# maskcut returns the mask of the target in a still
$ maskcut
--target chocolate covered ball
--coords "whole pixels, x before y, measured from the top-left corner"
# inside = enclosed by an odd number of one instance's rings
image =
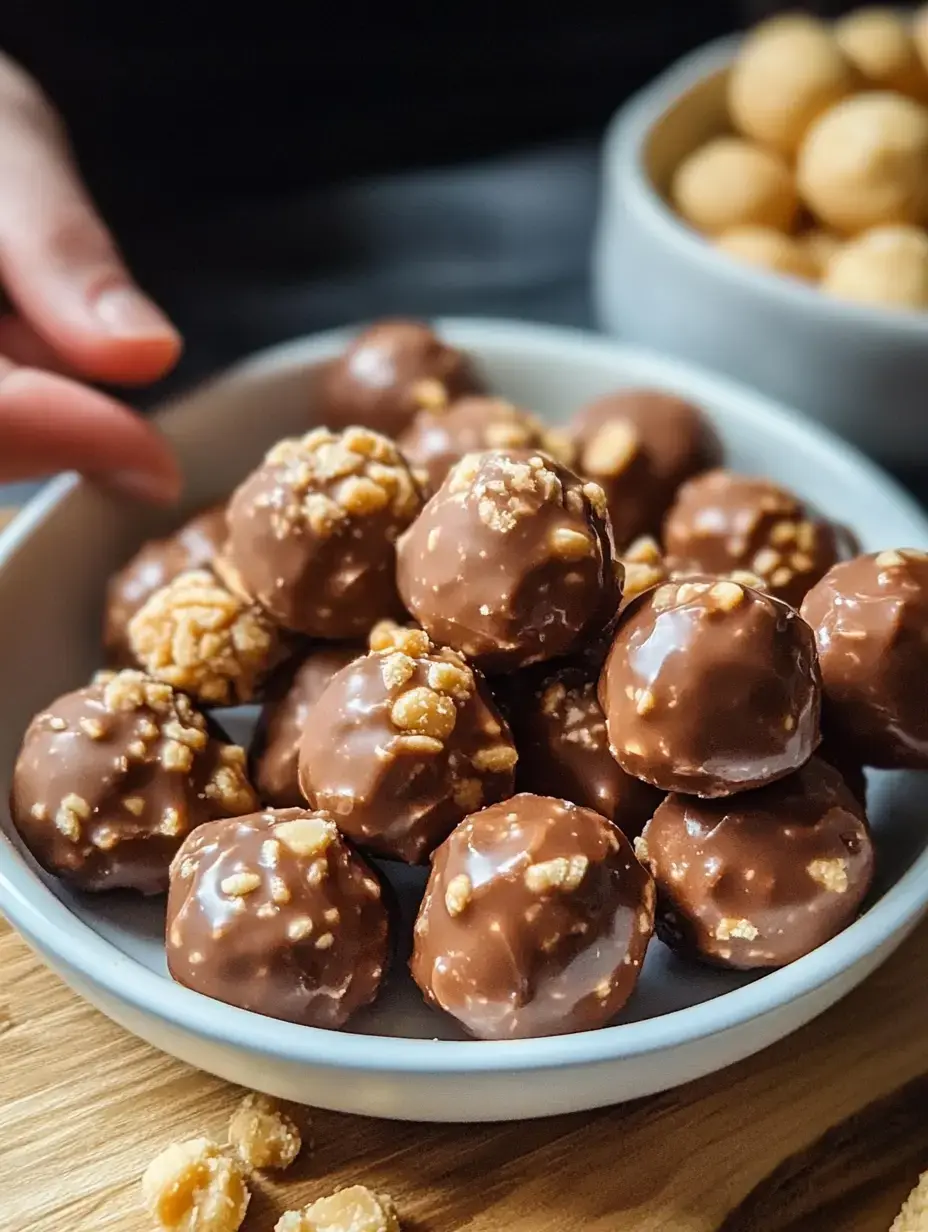
[[[303,795],[314,807],[331,809],[346,836],[374,852],[414,863],[426,860],[430,853],[467,814],[511,794],[517,756],[509,733],[482,678],[454,651],[432,645],[424,631],[397,629],[388,646],[354,661],[332,677],[316,703],[299,749],[299,779]]]
[[[620,552],[620,560],[624,570],[623,592],[620,611],[641,594],[667,580],[669,576],[667,565],[657,540],[650,536],[641,536]]]
[[[109,581],[106,593],[103,640],[107,660],[115,666],[128,666],[133,663],[128,643],[127,627],[131,618],[151,595],[182,573],[210,567],[224,540],[226,532],[225,505],[221,504],[200,513],[171,535],[146,542],[132,558]]]
[[[340,835],[333,818],[324,812],[296,808],[266,811],[206,824],[187,840],[172,863],[166,932],[168,968],[174,980],[207,996],[266,1016],[311,1026],[337,1028],[377,996],[389,957],[388,914],[377,875]]]
[[[421,493],[404,459],[389,440],[363,428],[349,428],[338,435],[322,427],[301,438],[280,441],[231,497],[228,509],[228,540],[218,565],[227,583],[260,605],[279,626],[293,632],[334,640],[363,637],[378,619],[403,614],[395,584],[396,538],[418,513],[422,503]]]
[[[426,324],[404,320],[385,320],[372,325],[355,339],[341,357],[328,366],[323,375],[320,391],[319,418],[333,430],[359,425],[395,438],[407,428],[418,411],[445,407],[457,398],[482,391],[482,386],[467,355],[446,343]]]
[[[865,765],[881,768],[928,769],[928,638],[928,554],[912,549],[893,549],[856,557],[833,567],[804,600],[802,614],[814,630],[823,681],[826,718],[836,740]]]
[[[874,854],[864,811],[837,771],[816,757],[793,775],[763,789],[738,796],[735,800],[711,801],[670,794],[636,841],[636,853],[655,878],[658,889],[658,936],[674,949],[719,965],[742,969],[783,966],[803,956],[843,930],[855,917],[872,879]]]
[[[299,787],[298,758],[300,743],[308,724],[309,713],[332,677],[365,651],[363,644],[335,644],[315,646],[297,667],[285,672],[273,682],[259,718],[250,751],[252,779],[262,802],[276,808],[301,807],[305,802]]]
[[[662,520],[682,482],[720,463],[723,454],[719,438],[701,411],[686,400],[660,390],[623,390],[597,399],[577,412],[568,431],[577,451],[576,469],[601,485],[606,495],[617,546],[622,549],[639,536],[659,534]]]
[[[134,660],[152,676],[186,692],[203,705],[233,705],[250,701],[258,695],[267,677],[286,654],[286,647],[264,611],[229,591],[214,575],[203,570],[181,574],[151,596],[135,614],[128,624],[128,643]]]
[[[745,476],[716,469],[683,484],[664,522],[664,544],[671,570],[676,574],[693,573],[726,575],[744,569],[760,578],[766,591],[798,608],[806,593],[840,557],[840,532],[831,524],[814,517],[794,495],[768,479]]]
[[[497,449],[539,449],[569,465],[573,452],[565,437],[548,428],[527,411],[501,398],[486,396],[464,397],[446,408],[422,411],[398,440],[398,446],[412,466],[424,470],[432,492],[440,486],[451,467],[468,453]]]
[[[812,630],[791,607],[763,593],[728,579],[705,578],[666,583],[640,597],[622,615],[599,682],[599,698],[606,716],[611,752],[625,771],[661,789],[708,797],[725,796],[769,783],[794,771],[808,759],[819,742],[820,681]]]
[[[572,660],[542,665],[499,679],[496,693],[512,731],[518,753],[516,783],[518,791],[565,799],[611,819],[629,839],[639,834],[663,797],[655,788],[625,773],[610,753],[605,718],[596,694],[601,658],[578,656]]]
[[[190,831],[211,819],[250,812],[258,803],[245,774],[245,751],[216,737],[186,696],[135,670],[98,674],[91,685],[60,697],[34,718],[27,729],[13,773],[10,804],[12,820],[30,852],[45,869],[88,891],[128,888],[150,894],[165,891],[172,857]]]
[[[623,1007],[634,989],[653,929],[654,885],[618,828],[596,813],[559,799],[521,794],[467,818],[435,853],[427,889],[417,918],[411,972],[429,1003],[455,1017],[470,1034],[482,1039],[509,1039],[559,1034],[601,1027]]]
[[[406,607],[435,641],[463,652],[486,672],[502,672],[572,652],[612,622],[621,598],[622,567],[615,558],[605,499],[598,484],[581,481],[573,472],[544,455],[526,451],[491,451],[467,456],[456,465],[398,544],[398,586]]]

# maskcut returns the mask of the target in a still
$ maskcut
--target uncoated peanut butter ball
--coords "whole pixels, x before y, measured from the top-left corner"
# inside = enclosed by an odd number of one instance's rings
[[[45,869],[88,891],[128,888],[151,894],[167,889],[169,863],[186,836],[205,821],[250,812],[258,802],[245,776],[245,751],[217,738],[186,696],[136,670],[98,674],[91,685],[61,697],[31,720],[14,769],[10,803],[12,819],[27,847]]]
[[[363,428],[349,428],[337,434],[320,427],[301,438],[282,440],[268,452],[263,462],[234,492],[228,507],[229,536],[218,567],[229,584],[254,601],[284,630],[337,641],[364,636],[378,619],[403,614],[395,583],[395,546],[398,535],[420,511],[422,496],[405,460],[387,438]]]
[[[320,390],[319,419],[335,431],[359,424],[392,438],[405,431],[419,410],[443,408],[462,396],[482,393],[482,385],[467,355],[443,341],[428,325],[410,320],[381,320],[362,332],[325,371]]]
[[[635,844],[636,853],[655,878],[658,890],[657,934],[673,949],[718,965],[742,969],[783,966],[814,950],[852,922],[871,883],[874,864],[873,845],[862,806],[837,771],[816,756],[794,774],[770,786],[717,802],[674,794],[668,796]]]
[[[918,227],[896,225],[873,228],[847,243],[830,261],[822,283],[822,289],[838,298],[859,303],[920,310],[928,308],[928,234]]]
[[[172,863],[166,928],[168,968],[174,980],[207,996],[267,1016],[310,1026],[337,1028],[376,997],[389,958],[389,923],[380,883],[370,866],[344,841],[329,813],[295,808],[260,812],[207,824],[190,836]]]
[[[625,771],[665,791],[678,791],[706,797],[727,796],[774,781],[794,771],[808,759],[819,742],[820,681],[812,630],[789,605],[730,579],[698,578],[666,583],[635,601],[622,615],[599,682],[599,699],[605,713],[611,752]]]
[[[928,557],[924,551],[902,548],[863,555],[835,566],[806,597],[801,612],[814,631],[823,681],[825,714],[833,741],[862,764],[879,768],[928,769]]]
[[[648,389],[626,389],[602,396],[582,407],[573,417],[568,432],[577,452],[576,471],[601,485],[606,495],[616,545],[621,551],[641,536],[658,534],[664,516],[682,482],[721,463],[723,446],[703,412],[691,402],[668,392]]]
[[[863,7],[852,12],[835,24],[834,33],[839,46],[847,58],[870,87],[886,89],[924,101],[928,95],[928,76],[918,54],[910,18],[889,7]]]
[[[509,733],[480,675],[455,651],[433,645],[423,630],[395,628],[389,638],[377,640],[382,648],[357,659],[333,676],[314,706],[299,751],[299,776],[302,793],[316,807],[330,809],[347,837],[375,853],[421,863],[467,814],[511,794],[517,755]]]
[[[626,1003],[636,984],[653,928],[655,892],[653,884],[620,831],[604,817],[565,801],[523,793],[468,817],[435,853],[428,885],[415,926],[411,972],[429,1003],[455,1017],[470,1034],[483,1039],[513,1039],[594,1029],[607,1023]]]
[[[755,226],[740,226],[726,231],[719,237],[716,246],[719,251],[742,263],[782,275],[806,281],[815,281],[819,275],[819,266],[810,248],[799,238],[786,235],[771,228]]]
[[[598,484],[586,482],[545,455],[514,449],[468,455],[456,465],[398,544],[398,586],[408,610],[436,642],[459,650],[486,672],[502,672],[568,653],[603,631],[614,619],[620,602],[623,570],[615,556],[605,497]]]
[[[799,202],[789,165],[775,152],[737,137],[723,136],[715,138],[685,158],[675,172],[671,187],[672,200],[682,217],[698,230],[710,235],[719,235],[734,227],[747,225],[764,226],[780,231],[790,231],[798,212]]]

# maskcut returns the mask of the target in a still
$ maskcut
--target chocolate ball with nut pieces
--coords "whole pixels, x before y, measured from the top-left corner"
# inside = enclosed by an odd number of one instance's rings
[[[456,465],[398,544],[398,584],[403,600],[414,617],[436,642],[455,648],[488,673],[502,672],[570,653],[599,634],[614,620],[621,598],[622,568],[615,556],[604,495],[599,485],[581,480],[570,470],[538,452],[515,450],[469,454]]]
[[[821,686],[812,630],[789,605],[733,580],[707,577],[667,583],[639,598],[623,613],[600,678],[599,697],[606,719],[611,752],[625,771],[661,789],[708,797],[727,796],[783,778],[808,760],[819,741]]]
[[[395,439],[409,426],[418,411],[444,408],[460,397],[484,392],[468,355],[442,340],[428,325],[417,321],[388,319],[377,322],[356,337],[342,355],[324,370],[319,393],[318,420],[336,431],[358,424]]]
[[[337,1028],[377,996],[389,957],[389,923],[380,882],[368,863],[342,838],[330,813],[286,808],[208,823],[191,836],[172,862],[166,931],[169,974],[178,982],[214,999],[263,1015],[310,1026]]]
[[[314,646],[301,662],[282,671],[269,687],[249,751],[252,778],[262,803],[279,808],[302,806],[305,802],[299,787],[298,760],[300,743],[309,724],[309,714],[333,675],[367,651],[363,643],[333,643]]]
[[[511,727],[518,754],[516,785],[519,791],[568,800],[611,819],[629,839],[639,834],[663,797],[662,793],[624,771],[610,753],[604,715],[597,696],[597,683],[603,657],[593,653],[534,667],[497,679],[494,692]]]
[[[770,786],[729,799],[714,801],[673,794],[666,798],[634,847],[638,856],[654,877],[658,888],[657,932],[663,941],[679,952],[719,965],[742,969],[783,966],[802,957],[841,931],[855,918],[871,882],[875,857],[864,810],[837,771],[816,756],[794,774]]]
[[[345,835],[370,851],[414,863],[425,861],[431,852],[466,815],[511,794],[517,756],[507,727],[500,715],[481,676],[455,651],[434,646],[423,631],[397,629],[385,648],[354,661],[333,677],[316,703],[299,751],[299,782],[305,798],[316,807],[331,809]]]
[[[411,972],[429,1003],[455,1017],[470,1034],[482,1039],[511,1039],[587,1030],[603,1026],[623,1007],[635,987],[654,924],[654,885],[618,828],[596,813],[559,799],[521,794],[468,817],[435,853],[427,889],[417,918]]]
[[[95,891],[126,888],[154,895],[167,889],[169,863],[186,836],[206,820],[250,812],[258,802],[245,774],[245,751],[214,736],[205,719],[184,694],[135,670],[98,674],[91,685],[58,698],[32,720],[26,732],[13,773],[10,804],[12,820],[27,847],[42,867],[80,888]]]
[[[576,470],[601,485],[606,495],[616,544],[621,551],[641,535],[658,535],[662,520],[682,482],[722,462],[722,447],[717,434],[699,408],[684,399],[659,390],[633,389],[606,395],[581,408],[570,423],[569,435],[577,451]]]
[[[263,610],[228,590],[214,575],[203,570],[181,574],[153,594],[128,622],[128,641],[133,658],[151,675],[186,693],[205,706],[226,706],[253,701],[276,665],[285,657],[287,647]]]
[[[440,486],[452,466],[468,453],[497,449],[538,449],[569,465],[574,452],[566,437],[547,427],[529,412],[502,398],[487,396],[470,396],[438,409],[421,411],[398,440],[398,446],[413,467],[423,469],[433,492]]]
[[[283,629],[324,639],[341,640],[363,637],[379,619],[403,614],[395,582],[397,537],[421,510],[422,494],[404,459],[388,439],[364,428],[349,428],[338,434],[321,427],[300,438],[280,441],[234,493],[228,507],[229,535],[218,568],[230,586],[254,601]]]
[[[833,741],[865,765],[880,768],[928,769],[928,637],[928,553],[903,547],[862,555],[834,566],[806,597],[801,612],[814,631],[822,673],[825,717]]]
[[[154,593],[182,573],[210,567],[226,536],[225,505],[220,504],[200,513],[171,535],[145,542],[139,550],[109,581],[106,594],[103,640],[107,661],[117,667],[134,665],[128,643],[128,623],[132,617]]]
[[[697,574],[727,575],[744,570],[757,576],[768,593],[798,608],[805,594],[840,557],[843,531],[828,522],[814,517],[796,496],[772,481],[716,469],[688,481],[680,489],[664,523],[664,544],[669,567],[674,575]]]

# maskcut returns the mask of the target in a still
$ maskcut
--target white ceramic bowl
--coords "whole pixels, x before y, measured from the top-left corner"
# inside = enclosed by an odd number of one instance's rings
[[[0,815],[0,907],[53,967],[79,992],[131,1031],[198,1067],[273,1094],[345,1111],[395,1118],[458,1121],[531,1117],[605,1105],[673,1086],[734,1062],[794,1030],[835,1001],[874,969],[916,924],[928,901],[928,839],[914,775],[891,775],[873,783],[874,823],[881,842],[881,875],[868,912],[840,936],[788,968],[756,979],[682,964],[655,940],[650,949],[639,988],[616,1025],[581,1035],[502,1043],[465,1041],[448,1020],[427,1009],[409,981],[400,979],[377,1006],[345,1033],[298,1027],[225,1006],[172,983],[166,975],[162,942],[163,904],[127,896],[81,896],[42,874],[14,839],[8,814]],[[655,384],[690,396],[708,408],[723,435],[732,465],[788,483],[836,519],[856,526],[868,548],[890,545],[928,546],[928,522],[912,503],[874,467],[820,430],[751,393],[695,369],[575,333],[495,322],[446,322],[440,326],[451,341],[470,350],[494,389],[554,419],[600,393],[628,384]],[[0,743],[0,798],[5,799],[20,735],[31,715],[54,696],[81,684],[98,663],[98,623],[104,582],[110,572],[159,521],[70,478],[62,478],[32,504],[0,540],[0,677],[4,681]],[[326,335],[270,351],[167,410],[162,423],[181,451],[189,479],[188,507],[195,508],[228,492],[273,440],[310,425],[314,374],[343,345],[344,335]],[[406,897],[423,881],[421,872],[409,871]]]
[[[928,315],[844,303],[798,281],[757,270],[724,256],[681,221],[667,203],[666,194],[673,171],[687,154],[726,128],[724,85],[737,40],[725,39],[688,56],[633,99],[612,122],[604,145],[602,198],[593,261],[594,290],[598,322],[607,333],[712,367],[813,416],[881,461],[908,465],[928,459]]]

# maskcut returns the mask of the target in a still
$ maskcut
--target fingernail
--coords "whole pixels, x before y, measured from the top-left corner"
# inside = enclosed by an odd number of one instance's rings
[[[146,337],[168,334],[176,337],[177,333],[171,323],[152,302],[132,286],[107,287],[99,293],[94,305],[96,314],[110,333],[122,337]]]
[[[153,474],[149,472],[125,471],[106,474],[100,481],[125,495],[148,503],[169,504],[176,502],[180,494],[180,481],[175,478]]]

